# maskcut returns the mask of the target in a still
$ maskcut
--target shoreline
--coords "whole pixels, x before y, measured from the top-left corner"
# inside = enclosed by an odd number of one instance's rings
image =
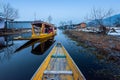
[[[64,34],[66,34],[70,37],[76,39],[78,41],[85,43],[89,46],[91,46],[95,47],[99,49],[99,48],[105,50],[105,51],[108,50],[106,51],[109,52],[109,50],[106,49],[110,48],[108,49],[110,49],[110,53],[112,51],[120,51],[120,42],[119,44],[120,40],[120,39],[116,37],[113,36],[103,35],[92,33],[83,32],[81,31],[68,30],[64,32],[66,33]]]
[[[16,31],[14,32],[5,32],[0,34],[0,36],[2,36],[13,35],[17,34],[28,33],[27,31]]]
[[[68,35],[67,36],[75,41],[81,46],[86,47],[84,48],[91,47],[96,48],[97,55],[104,56],[106,60],[109,60],[114,62],[119,65],[120,63],[120,38],[114,37],[115,36],[102,35],[93,33],[89,33],[80,31],[71,30],[68,30],[64,31],[64,34]]]

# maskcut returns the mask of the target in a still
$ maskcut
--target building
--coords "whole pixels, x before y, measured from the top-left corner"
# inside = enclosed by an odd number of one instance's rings
[[[87,24],[83,22],[79,24],[78,24],[76,28],[78,29],[82,29],[87,27]]]

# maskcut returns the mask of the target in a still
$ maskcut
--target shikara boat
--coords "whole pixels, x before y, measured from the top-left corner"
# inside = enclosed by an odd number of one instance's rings
[[[66,50],[62,45],[61,43],[57,43],[53,48],[49,54],[38,69],[31,79],[32,80],[86,80],[85,78],[79,69],[70,56]]]
[[[32,33],[31,37],[27,38],[23,38],[20,36],[14,38],[14,40],[27,40],[38,39],[43,41],[44,40],[48,40],[53,38],[56,34],[56,29],[54,25],[46,22],[40,21],[36,21],[32,22],[31,26],[32,24]]]
[[[53,37],[56,33],[55,32],[55,31],[54,27],[55,29],[54,25],[46,22],[40,21],[34,21],[32,24],[32,37],[30,38],[35,39],[49,39]]]

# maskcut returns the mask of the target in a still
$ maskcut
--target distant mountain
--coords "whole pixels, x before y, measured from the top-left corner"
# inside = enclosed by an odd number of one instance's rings
[[[111,18],[113,20],[117,19],[119,17],[120,19],[120,14],[115,14],[117,15],[114,15],[110,17],[106,18],[106,20],[110,19]]]
[[[119,24],[120,22],[120,14],[115,14],[117,15],[114,15],[110,17],[104,19],[103,22],[106,26],[113,25],[111,26],[115,26],[115,24],[118,20],[119,17]],[[97,25],[97,23],[95,23],[95,20],[93,20],[87,23],[89,24],[87,25],[92,26]]]
[[[118,22],[118,17],[120,20],[120,14],[116,14],[118,15],[114,15],[105,19],[104,20],[104,24],[107,25],[111,24],[113,27],[115,24],[117,20]],[[120,21],[119,20],[119,22],[120,22]]]

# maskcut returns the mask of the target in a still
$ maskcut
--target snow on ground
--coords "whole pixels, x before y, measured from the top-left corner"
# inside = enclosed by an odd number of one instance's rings
[[[118,30],[117,28],[116,32],[110,32],[112,31],[108,32],[108,35],[119,36],[120,36],[120,29]]]
[[[98,28],[90,27],[86,27],[88,28],[78,29],[77,30],[77,31],[81,31],[88,32],[98,32],[100,30]]]
[[[120,27],[111,27],[109,33],[108,31],[108,35],[116,36],[120,36]],[[89,27],[87,28],[81,29],[77,29],[77,31],[92,32],[99,32],[99,29],[97,28],[92,28],[94,27],[90,28]],[[115,31],[112,30],[115,29]]]
[[[120,27],[113,27],[115,30],[115,32],[111,30],[108,32],[108,35],[119,36],[120,36]]]

